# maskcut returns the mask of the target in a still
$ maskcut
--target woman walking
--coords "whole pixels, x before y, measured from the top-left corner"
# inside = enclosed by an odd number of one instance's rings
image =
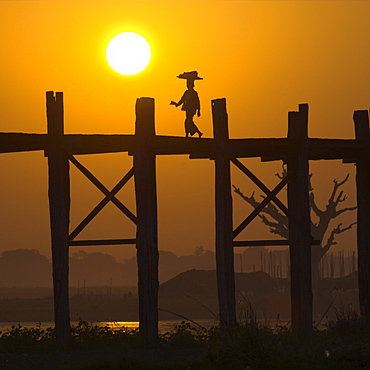
[[[203,80],[198,75],[197,71],[193,71],[191,72],[185,72],[176,77],[187,80],[187,89],[178,103],[171,103],[177,106],[183,105],[182,106],[181,110],[186,111],[185,128],[186,137],[193,136],[196,132],[201,138],[203,134],[194,123],[193,118],[196,113],[199,118],[201,114],[200,111],[200,102],[198,94],[194,89],[194,80]]]

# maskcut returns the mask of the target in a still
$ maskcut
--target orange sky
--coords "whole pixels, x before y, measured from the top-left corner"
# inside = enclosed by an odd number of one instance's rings
[[[0,131],[31,132],[46,132],[45,105],[45,91],[64,91],[65,107],[65,129],[67,133],[134,133],[134,105],[137,97],[148,96],[156,99],[156,133],[184,136],[183,113],[168,104],[170,100],[178,100],[185,89],[185,82],[176,78],[179,73],[196,69],[205,80],[195,83],[201,99],[202,115],[196,122],[206,138],[212,136],[210,100],[222,97],[227,99],[231,137],[282,137],[286,135],[287,111],[296,110],[299,103],[310,103],[309,135],[313,137],[353,138],[352,111],[370,107],[370,21],[370,1],[84,1],[0,1],[1,72],[0,103]],[[214,216],[213,163],[208,160],[190,160],[185,156],[158,159],[159,248],[179,254],[191,254],[198,245],[214,250]],[[0,251],[21,248],[38,248],[43,254],[50,255],[46,159],[39,153],[2,154],[0,160],[1,182]],[[122,76],[110,69],[105,59],[105,46],[114,35],[126,31],[139,32],[152,46],[152,60],[148,68],[137,76]],[[331,181],[351,172],[351,182],[347,185],[348,205],[354,204],[354,166],[336,163],[313,163],[311,167],[318,198],[324,200],[330,191]],[[132,159],[123,154],[85,157],[80,159],[110,188],[129,169]],[[72,168],[72,228],[102,198],[99,193]],[[119,215],[112,205],[82,237],[134,237],[134,228]],[[258,159],[244,162],[271,186],[278,180],[273,176],[281,167],[280,162],[261,164]],[[103,249],[120,259],[135,253],[134,247],[110,247]],[[337,249],[355,248],[355,232],[339,237]],[[255,190],[245,178],[233,171],[233,183],[249,194]],[[240,199],[235,198],[235,224],[239,223],[249,210]],[[250,239],[269,236],[262,233],[258,219],[244,236]],[[131,185],[119,197],[134,211],[133,190]]]

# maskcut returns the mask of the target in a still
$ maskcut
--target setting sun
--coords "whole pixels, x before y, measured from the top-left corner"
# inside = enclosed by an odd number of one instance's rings
[[[119,34],[112,38],[108,44],[106,51],[106,56],[108,63],[113,70],[123,75],[134,75],[139,73],[146,68],[150,61],[151,55],[151,51],[149,43],[139,34],[131,32],[125,32]]]
[[[29,369],[126,367],[141,368],[354,368],[370,363],[370,57],[370,1],[177,1],[173,0],[111,1],[0,1],[1,78],[0,93],[0,368]]]

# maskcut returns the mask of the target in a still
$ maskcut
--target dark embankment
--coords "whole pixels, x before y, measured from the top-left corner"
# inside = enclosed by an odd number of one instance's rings
[[[218,312],[216,271],[190,270],[175,277],[160,285],[159,298],[159,316],[161,320],[171,320],[178,319],[182,316],[191,319],[214,319]],[[252,308],[259,319],[274,320],[279,316],[281,320],[289,320],[290,312],[290,288],[288,279],[274,279],[262,271],[252,273],[235,273],[236,289],[236,296],[238,304],[238,314],[243,315],[245,311]],[[135,288],[110,290],[106,288],[87,289],[83,292],[71,289],[70,307],[72,321],[77,321],[81,318],[88,321],[138,321],[138,300]],[[44,293],[49,295],[43,297],[39,289],[37,298],[32,298],[26,290],[22,290],[21,298],[5,298],[4,291],[0,292],[0,322],[44,322],[53,320],[53,301],[50,291]],[[321,279],[315,289],[314,310],[317,318],[321,317],[331,304],[331,309],[326,314],[334,313],[335,308],[350,304],[357,309],[357,277],[355,273],[344,278],[338,279]]]

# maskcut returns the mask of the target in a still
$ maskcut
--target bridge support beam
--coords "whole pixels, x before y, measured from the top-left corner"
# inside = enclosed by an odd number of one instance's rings
[[[291,311],[292,329],[296,331],[307,332],[312,330],[313,316],[312,278],[311,275],[311,243],[310,220],[309,189],[309,172],[308,123],[308,104],[299,104],[299,112],[289,112],[288,117],[288,137],[291,149],[287,164],[288,176],[292,178],[288,183],[289,234],[290,248],[291,284]]]
[[[358,156],[357,163],[356,183],[357,197],[357,237],[358,259],[358,273],[359,295],[360,312],[361,316],[365,321],[370,322],[370,233],[369,235],[370,226],[370,160],[368,151],[364,151],[363,154]],[[354,112],[355,135],[356,139],[368,147],[370,142],[369,121],[368,111],[364,110]]]
[[[51,235],[54,301],[54,310],[56,337],[61,342],[67,342],[70,336],[69,286],[69,229],[70,207],[70,191],[69,162],[68,157],[64,152],[63,146],[64,124],[63,99],[63,93],[57,92],[54,97],[54,92],[51,91],[46,93],[47,105],[47,117],[48,139],[47,147],[45,153],[48,159],[49,177],[49,203]]]
[[[136,145],[134,153],[134,173],[136,200],[137,222],[137,229],[136,240],[138,271],[139,315],[139,331],[150,341],[156,341],[158,334],[158,292],[159,288],[158,273],[158,265],[159,261],[158,244],[157,209],[156,184],[156,159],[154,149],[155,126],[154,113],[154,99],[150,98],[139,98],[136,103],[136,125],[135,129]]]
[[[225,99],[212,100],[212,107],[214,138],[216,146],[215,163],[215,197],[216,219],[216,255],[217,277],[219,306],[220,322],[221,327],[228,328],[236,325],[235,281],[234,272],[233,230],[232,205],[230,169],[230,159],[228,155],[227,142],[229,138],[228,129],[228,119]]]

